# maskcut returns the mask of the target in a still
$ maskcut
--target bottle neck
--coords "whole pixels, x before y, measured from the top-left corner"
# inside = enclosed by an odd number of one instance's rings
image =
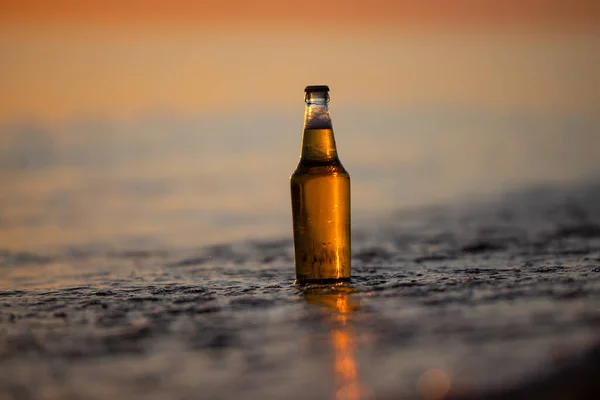
[[[338,159],[337,150],[328,107],[329,97],[328,92],[311,92],[307,93],[305,98],[306,106],[305,111],[303,141],[302,146],[301,160],[317,162],[330,162]]]
[[[306,106],[305,108],[304,129],[332,129],[332,126],[328,106],[329,100],[329,96],[327,92],[311,92],[306,94],[305,99]]]

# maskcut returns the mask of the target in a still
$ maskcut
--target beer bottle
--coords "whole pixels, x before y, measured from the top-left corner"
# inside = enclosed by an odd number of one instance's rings
[[[291,191],[296,279],[298,283],[309,282],[334,282],[349,279],[351,274],[350,197],[350,177],[340,161],[338,155],[328,107],[329,99],[329,86],[306,86],[305,91],[305,113],[301,155],[297,168],[291,176]]]

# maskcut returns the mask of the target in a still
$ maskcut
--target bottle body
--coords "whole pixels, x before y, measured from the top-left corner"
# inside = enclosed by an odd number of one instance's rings
[[[322,118],[318,121],[310,118],[311,112],[307,110],[303,135],[302,154],[298,165],[290,179],[291,187],[294,245],[296,278],[298,282],[348,280],[351,274],[351,220],[350,197],[350,176],[338,158],[333,131],[329,118],[328,110],[326,110],[327,117],[324,124]]]

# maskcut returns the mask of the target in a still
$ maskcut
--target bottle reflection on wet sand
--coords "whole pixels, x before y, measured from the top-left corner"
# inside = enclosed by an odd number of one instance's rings
[[[357,338],[349,323],[352,318],[352,314],[359,309],[360,305],[359,301],[350,297],[353,289],[343,284],[332,286],[312,287],[304,290],[304,297],[308,303],[323,307],[327,314],[328,321],[332,326],[329,337],[334,356],[334,371],[336,391],[334,398],[338,400],[354,400],[371,398],[367,389],[359,380],[358,367],[355,355],[357,343]]]

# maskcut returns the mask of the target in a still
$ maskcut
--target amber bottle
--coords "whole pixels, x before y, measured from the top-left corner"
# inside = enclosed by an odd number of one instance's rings
[[[292,206],[296,279],[298,283],[315,282],[331,282],[347,280],[351,277],[351,222],[350,199],[350,177],[339,159],[328,107],[329,99],[329,88],[325,86],[307,86],[305,90],[305,100],[306,104],[300,161],[290,179]]]

